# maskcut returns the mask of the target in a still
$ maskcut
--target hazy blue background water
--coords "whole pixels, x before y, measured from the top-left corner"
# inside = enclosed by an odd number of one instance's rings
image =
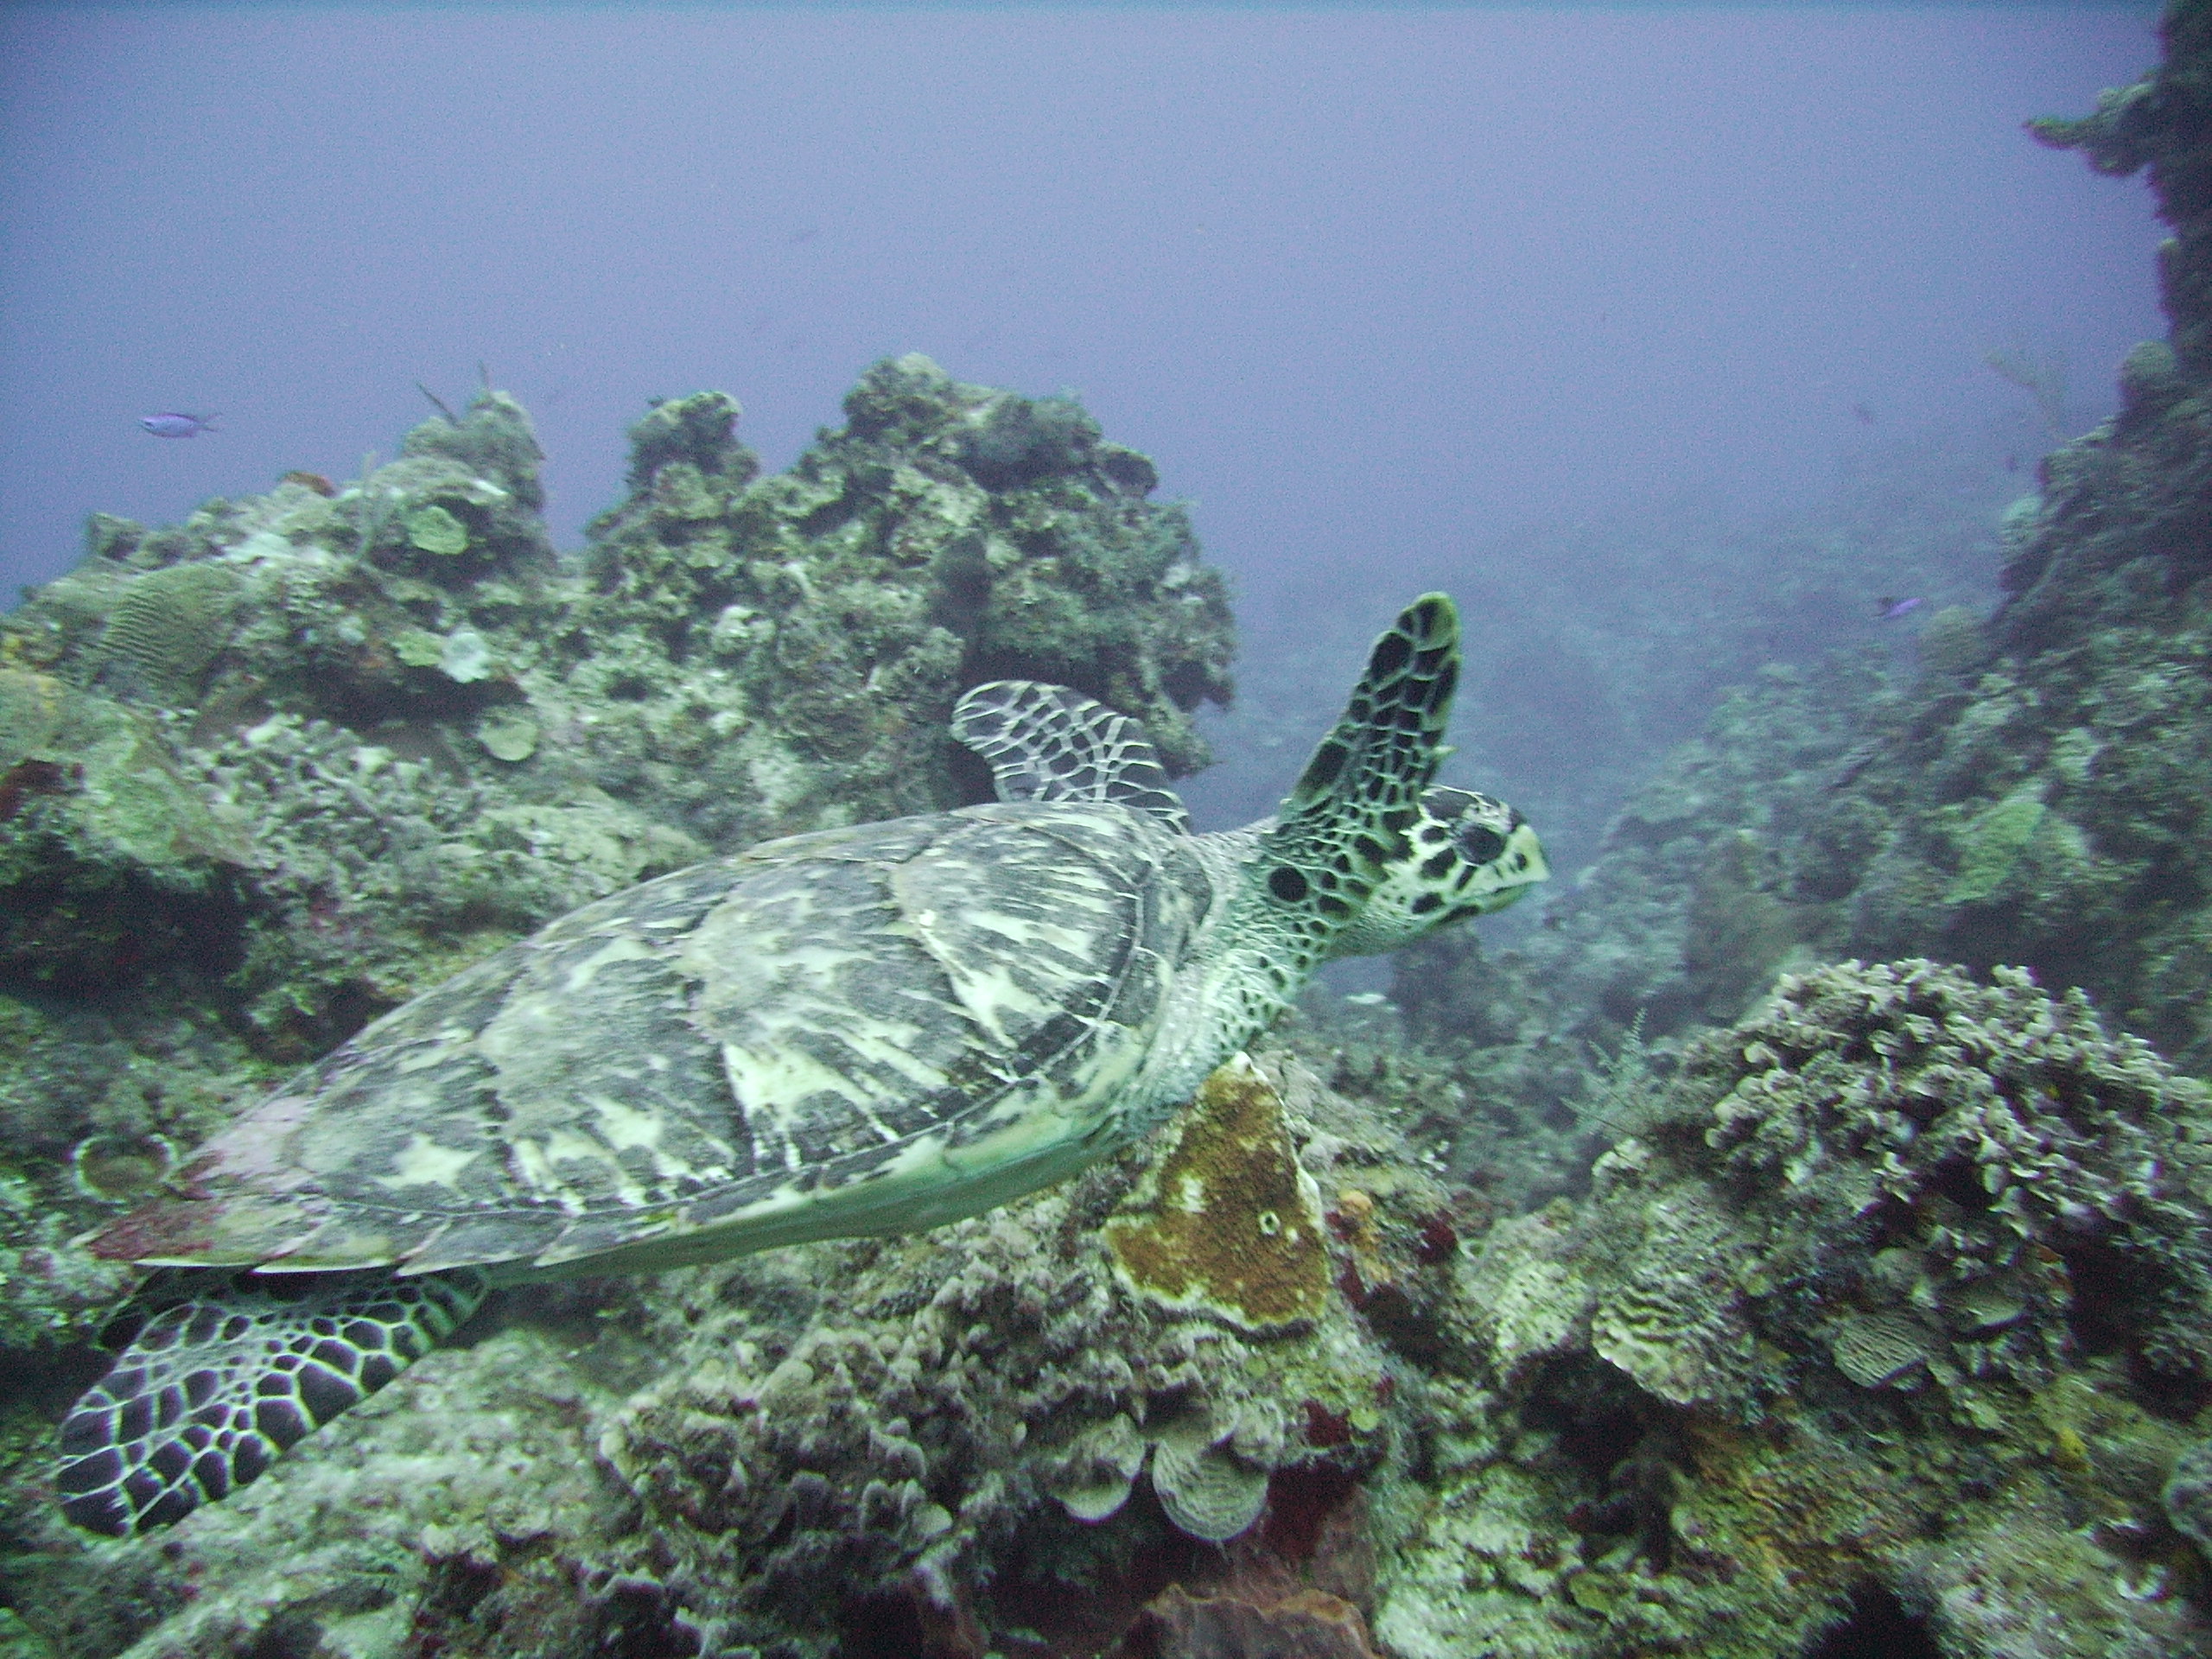
[[[1232,762],[1198,791],[1218,815],[1266,799],[1291,761],[1270,757],[1347,678],[1358,641],[1421,582],[1446,581],[1471,602],[1484,667],[1461,712],[1473,765],[1547,798],[1584,844],[1611,791],[1742,664],[1872,632],[1871,599],[1904,581],[1984,600],[1995,559],[1958,525],[1989,523],[2046,444],[2026,398],[1982,360],[2004,346],[2071,363],[2073,430],[2103,414],[2119,357],[2158,332],[2147,194],[2026,140],[2023,117],[2080,111],[2154,60],[2152,6],[1007,10],[164,7],[0,10],[0,584],[42,580],[73,564],[88,509],[171,520],[207,495],[257,492],[292,467],[345,477],[429,411],[416,380],[458,404],[485,364],[537,417],[561,543],[618,493],[625,427],[652,396],[726,388],[769,467],[787,464],[868,361],[918,349],[968,380],[1081,395],[1112,437],[1149,452],[1238,586],[1249,706],[1220,728]],[[219,434],[165,442],[136,425],[155,410],[221,410]]]

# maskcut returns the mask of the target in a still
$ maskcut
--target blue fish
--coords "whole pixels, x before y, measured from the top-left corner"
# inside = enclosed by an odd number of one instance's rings
[[[1921,597],[1898,597],[1883,596],[1876,601],[1880,620],[1885,621],[1899,620],[1922,607],[1926,601]]]
[[[170,439],[190,438],[203,431],[219,431],[213,423],[217,417],[214,414],[200,416],[180,412],[160,412],[142,417],[139,423],[143,429],[155,436]]]

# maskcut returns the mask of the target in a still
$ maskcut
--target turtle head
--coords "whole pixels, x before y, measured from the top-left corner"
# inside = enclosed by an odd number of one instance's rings
[[[1413,601],[1376,641],[1343,715],[1319,744],[1261,842],[1254,874],[1292,953],[1309,966],[1323,958],[1390,950],[1456,918],[1501,907],[1548,873],[1534,832],[1503,803],[1463,790],[1432,786],[1460,663],[1459,618],[1449,597],[1432,593]]]
[[[1496,911],[1515,902],[1550,874],[1540,840],[1517,810],[1497,798],[1453,786],[1427,788],[1418,798],[1416,821],[1405,833],[1408,852],[1387,862],[1363,912],[1329,941],[1331,957],[1373,954],[1395,949],[1446,923]]]

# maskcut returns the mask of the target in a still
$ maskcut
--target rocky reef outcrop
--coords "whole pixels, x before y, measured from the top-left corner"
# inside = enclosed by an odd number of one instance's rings
[[[1106,441],[1078,404],[963,385],[912,356],[873,367],[847,399],[845,426],[825,432],[789,474],[761,478],[729,397],[709,391],[652,408],[632,431],[628,495],[596,521],[579,557],[557,556],[541,519],[540,454],[524,410],[496,389],[408,433],[397,458],[345,486],[294,474],[264,496],[207,502],[184,524],[156,529],[95,514],[83,562],[0,621],[0,1030],[10,1063],[0,1087],[0,1347],[20,1352],[82,1327],[114,1286],[64,1242],[151,1184],[244,1099],[382,1012],[575,906],[642,879],[767,836],[983,799],[989,785],[948,736],[949,709],[966,685],[1002,674],[1063,680],[1145,716],[1173,770],[1204,763],[1188,710],[1230,694],[1225,590],[1143,457]]]
[[[1847,1651],[2139,1656],[2212,1652],[2190,1473],[2212,1379],[2204,1217],[2212,1211],[2212,1102],[2137,1039],[2107,1034],[2077,994],[2054,1000],[2015,970],[1981,984],[1956,969],[1910,961],[1827,967],[1786,979],[1754,1017],[1690,1042],[1671,1081],[1646,1077],[1617,1095],[1628,1134],[1599,1160],[1591,1193],[1495,1225],[1460,1266],[1448,1318],[1466,1322],[1467,1372],[1439,1387],[1434,1504],[1385,1578],[1376,1633],[1402,1655],[1811,1652],[1824,1630]]]

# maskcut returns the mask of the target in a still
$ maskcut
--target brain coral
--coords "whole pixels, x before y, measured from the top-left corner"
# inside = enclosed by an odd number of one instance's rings
[[[1185,1535],[1211,1542],[1224,1541],[1245,1531],[1257,1520],[1266,1502],[1270,1470],[1267,1463],[1248,1459],[1238,1447],[1239,1435],[1228,1432],[1208,1413],[1190,1416],[1163,1431],[1155,1440],[1152,1459],[1152,1484],[1168,1518]]]
[[[1643,1239],[1620,1259],[1618,1278],[1601,1291],[1592,1320],[1592,1345],[1601,1357],[1632,1377],[1647,1393],[1681,1406],[1738,1395],[1753,1366],[1753,1344],[1737,1287],[1742,1250],[1726,1219],[1676,1189],[1644,1207]]]
[[[189,701],[203,673],[226,643],[240,591],[238,576],[224,565],[196,561],[151,571],[128,582],[113,605],[98,647],[102,680],[127,693],[167,701]]]

